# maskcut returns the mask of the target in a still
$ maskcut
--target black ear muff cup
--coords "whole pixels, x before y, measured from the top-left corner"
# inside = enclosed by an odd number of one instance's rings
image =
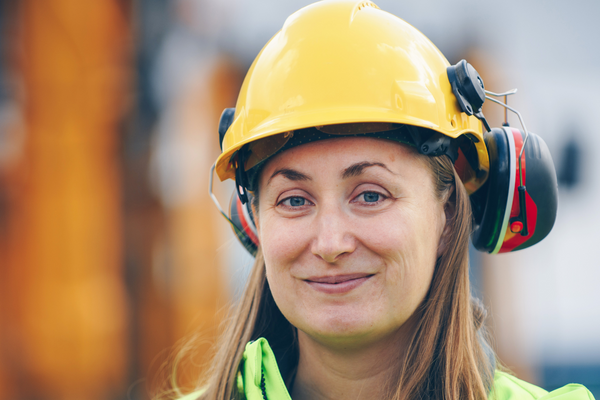
[[[251,206],[251,194],[248,203],[243,204],[238,196],[238,192],[234,190],[231,198],[229,210],[230,219],[234,226],[232,227],[239,240],[246,250],[255,256],[258,248],[258,238]]]
[[[235,114],[235,108],[226,108],[222,113],[219,122],[218,133],[219,131],[219,144],[222,152],[223,148],[223,140],[226,133],[229,128],[233,122]]]
[[[509,195],[511,170],[510,159],[510,145],[504,129],[494,128],[483,136],[490,159],[490,168],[487,181],[480,189],[471,196],[471,201],[474,214],[474,228],[471,237],[473,245],[478,251],[491,252],[495,249],[501,234],[501,229],[506,211],[507,200]]]
[[[554,225],[556,219],[558,204],[558,189],[556,172],[550,152],[544,140],[535,134],[529,132],[529,137],[525,145],[526,185],[527,192],[537,207],[537,219],[535,223],[535,230],[533,234],[526,242],[515,248],[515,250],[520,250],[531,246],[537,243],[546,237],[550,232]]]
[[[490,160],[489,178],[481,189],[470,196],[474,218],[474,229],[471,237],[474,247],[479,250],[491,253],[521,250],[536,244],[547,236],[553,227],[556,218],[558,202],[557,178],[551,155],[546,144],[538,135],[530,133],[525,146],[523,169],[523,178],[527,193],[535,205],[527,210],[527,219],[531,236],[514,248],[506,242],[505,231],[518,192],[514,189],[521,183],[517,168],[519,151],[515,146],[513,137],[507,135],[521,135],[520,141],[525,139],[524,133],[510,128],[494,128],[484,136]]]

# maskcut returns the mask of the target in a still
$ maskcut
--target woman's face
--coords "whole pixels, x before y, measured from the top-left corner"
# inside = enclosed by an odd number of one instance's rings
[[[403,145],[387,140],[363,137],[324,140],[295,147],[275,157],[264,167],[260,178],[258,220],[259,237],[266,265],[267,278],[274,298],[283,315],[302,332],[323,344],[358,345],[392,338],[402,332],[401,328],[423,301],[430,285],[446,221],[444,206],[435,196],[431,173],[423,157]]]

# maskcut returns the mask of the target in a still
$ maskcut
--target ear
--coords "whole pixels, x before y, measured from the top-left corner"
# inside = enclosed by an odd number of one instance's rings
[[[452,229],[456,208],[455,197],[454,193],[455,191],[453,187],[450,192],[445,196],[446,198],[444,202],[442,216],[444,227],[441,234],[438,246],[437,254],[437,258],[441,257],[444,252],[449,244],[451,235]]]

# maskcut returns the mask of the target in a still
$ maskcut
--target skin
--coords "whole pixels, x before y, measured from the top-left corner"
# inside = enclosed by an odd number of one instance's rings
[[[431,174],[422,157],[408,147],[388,140],[362,137],[324,140],[295,147],[271,159],[262,171],[259,184],[258,231],[266,266],[267,278],[274,298],[283,315],[298,329],[300,356],[297,374],[291,394],[294,400],[313,399],[375,399],[384,397],[385,383],[396,374],[413,331],[417,308],[423,302],[431,282],[436,261],[443,249],[446,229],[445,204],[436,198]]]

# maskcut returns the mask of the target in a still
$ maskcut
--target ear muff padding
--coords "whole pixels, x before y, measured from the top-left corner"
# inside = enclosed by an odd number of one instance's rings
[[[529,133],[529,137],[525,145],[526,169],[526,187],[528,193],[537,206],[537,217],[534,234],[524,243],[514,249],[513,251],[523,249],[531,246],[537,243],[546,237],[549,233],[554,225],[557,213],[558,201],[558,190],[556,173],[553,161],[549,150],[545,142],[537,134]]]
[[[238,192],[234,190],[230,203],[229,211],[230,219],[234,226],[233,228],[234,232],[243,246],[254,256],[256,255],[258,244],[258,238],[251,206],[252,198],[249,193],[249,201],[244,204],[243,205],[238,195]]]
[[[510,145],[503,129],[494,128],[489,132],[485,134],[484,138],[490,159],[490,168],[488,178],[485,184],[471,196],[471,200],[474,217],[474,229],[471,237],[474,247],[481,251],[490,252],[494,250],[501,235],[501,227],[506,211],[507,200],[510,188]]]

